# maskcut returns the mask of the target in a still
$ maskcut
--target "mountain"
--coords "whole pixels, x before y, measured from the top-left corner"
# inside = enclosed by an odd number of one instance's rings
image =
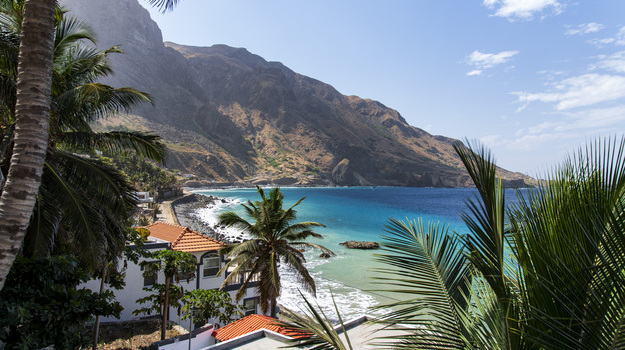
[[[112,58],[115,75],[103,82],[117,87],[130,86],[152,94],[156,100],[154,106],[145,105],[133,110],[133,114],[118,117],[102,122],[101,128],[127,128],[159,133],[169,148],[168,166],[204,179],[233,183],[275,183],[280,184],[430,186],[458,187],[470,185],[470,181],[452,147],[455,139],[431,135],[423,130],[409,125],[398,112],[376,101],[343,95],[330,85],[297,73],[278,62],[270,62],[241,48],[218,45],[207,47],[195,47],[163,42],[160,29],[136,0],[63,0],[62,4],[95,29],[100,50],[119,44],[126,53]],[[523,179],[524,175],[501,170],[504,178],[511,180]]]

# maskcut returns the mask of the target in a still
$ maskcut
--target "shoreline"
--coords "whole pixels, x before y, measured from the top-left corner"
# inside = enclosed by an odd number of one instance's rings
[[[229,204],[233,202],[226,200],[228,199],[211,196],[208,196],[195,193],[190,194],[172,201],[171,206],[175,216],[180,226],[187,227],[206,236],[223,242],[227,244],[233,243],[224,232],[215,226],[211,227],[211,225],[200,218],[197,212],[200,209],[213,207],[218,204]]]

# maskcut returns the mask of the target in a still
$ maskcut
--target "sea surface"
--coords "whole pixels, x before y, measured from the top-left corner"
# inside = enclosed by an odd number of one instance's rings
[[[449,225],[451,231],[465,234],[469,232],[460,215],[466,208],[465,201],[478,195],[476,189],[458,188],[344,187],[326,188],[281,188],[285,198],[285,207],[292,205],[302,197],[307,197],[297,208],[297,221],[315,221],[327,226],[314,230],[325,237],[321,240],[310,240],[332,250],[337,255],[329,259],[319,258],[319,251],[309,249],[305,253],[307,261],[306,265],[316,281],[317,291],[317,302],[332,320],[336,320],[330,290],[344,319],[350,319],[364,314],[379,315],[385,310],[370,310],[374,306],[379,306],[393,301],[393,296],[374,290],[384,290],[386,286],[375,282],[373,269],[382,266],[373,260],[374,254],[380,254],[381,250],[356,250],[344,248],[338,244],[349,240],[382,242],[389,217],[401,220],[421,220],[426,224],[432,222]],[[240,204],[249,201],[261,200],[256,189],[226,189],[222,190],[199,190],[195,193],[215,196],[228,199],[226,203],[198,210],[198,216],[212,225],[216,224],[218,214],[231,209],[244,217],[244,212]],[[288,268],[281,267],[282,284],[283,288],[279,303],[290,309],[298,310],[303,305],[295,275]],[[507,199],[515,199],[514,191],[508,190]],[[230,235],[235,236],[239,234],[230,230]],[[303,294],[313,300],[307,292]]]

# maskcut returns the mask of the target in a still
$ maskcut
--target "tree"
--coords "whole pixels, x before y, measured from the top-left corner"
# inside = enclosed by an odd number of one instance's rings
[[[18,71],[16,87],[17,91],[15,121],[16,119],[16,134],[13,150],[14,155],[0,199],[0,290],[4,287],[10,268],[21,247],[32,214],[41,180],[48,142],[48,132],[50,101],[52,61],[54,39],[53,35],[55,8],[55,2],[47,0],[28,0],[25,5],[22,35],[20,43]],[[150,0],[150,3],[164,9],[172,9],[179,0]]]
[[[32,213],[41,179],[47,149],[52,65],[54,13],[55,2],[47,0],[28,0],[25,6],[22,36],[20,43],[19,61],[16,87],[17,91],[15,138],[13,150],[14,154],[0,200],[0,290],[4,287],[11,266],[21,247]]]
[[[86,344],[88,340],[85,333],[86,323],[95,315],[119,317],[122,308],[110,291],[100,294],[84,289],[76,289],[77,285],[88,280],[89,275],[79,264],[76,258],[69,255],[30,259],[18,257],[9,274],[5,288],[0,293],[0,339],[5,343],[6,349],[38,349],[53,345],[55,349],[72,349]]]
[[[196,324],[201,326],[207,323],[212,319],[217,319],[223,325],[227,324],[233,321],[235,317],[242,316],[240,306],[233,304],[230,296],[227,292],[219,290],[212,290],[196,289],[186,294],[181,298],[184,305],[182,309],[183,313],[182,319],[187,319],[192,316]]]
[[[93,35],[84,23],[68,16],[59,9],[55,20],[54,63],[51,96],[52,96],[51,119],[49,128],[50,138],[41,185],[33,216],[24,240],[23,251],[25,255],[45,256],[60,240],[72,240],[79,248],[75,254],[91,267],[101,265],[104,254],[114,251],[119,252],[123,249],[126,226],[134,206],[133,191],[119,171],[95,158],[95,151],[122,152],[133,151],[141,156],[162,160],[164,156],[164,147],[155,136],[132,132],[115,132],[97,133],[91,129],[90,122],[131,107],[139,102],[150,101],[149,95],[130,88],[115,88],[95,82],[100,78],[112,73],[107,60],[109,54],[122,52],[116,47],[101,52],[90,46],[83,45],[83,41],[94,42]],[[22,0],[4,1],[3,15],[0,22],[3,29],[2,41],[4,51],[10,59],[1,60],[3,82],[10,87],[14,85],[14,78],[10,73],[17,64],[17,58],[11,55],[12,39],[20,34],[24,5]],[[3,110],[0,125],[3,140],[0,159],[3,165],[8,163],[14,155],[10,146],[14,135],[13,120],[14,89],[2,89],[1,95]]]
[[[226,212],[219,215],[219,225],[235,227],[250,235],[253,239],[240,243],[230,244],[219,252],[232,258],[219,272],[218,276],[230,271],[224,282],[223,286],[242,278],[243,282],[234,298],[238,301],[243,297],[250,282],[258,277],[258,284],[256,288],[260,296],[260,304],[263,312],[271,311],[271,316],[276,317],[277,301],[281,291],[281,285],[278,264],[283,263],[295,270],[305,290],[315,293],[315,282],[304,265],[305,259],[303,253],[295,247],[311,247],[320,249],[325,253],[333,255],[330,250],[320,245],[303,241],[309,237],[322,238],[322,236],[312,231],[312,227],[325,227],[321,224],[316,222],[303,222],[291,224],[296,217],[295,207],[299,205],[306,197],[301,199],[288,209],[283,209],[283,195],[278,187],[271,189],[267,198],[262,188],[256,187],[262,201],[250,202],[242,205],[250,218],[256,220],[253,224],[242,218],[234,212]]]
[[[173,303],[175,307],[180,308],[180,300],[184,293],[182,287],[172,284],[172,279],[177,285],[181,278],[187,279],[187,281],[195,276],[196,260],[194,256],[185,252],[170,250],[160,250],[153,254],[151,258],[160,259],[157,261],[144,261],[139,264],[144,270],[144,276],[152,276],[162,270],[165,277],[165,284],[156,284],[151,287],[144,288],[144,290],[156,293],[136,301],[140,304],[149,303],[149,306],[144,308],[133,311],[135,315],[143,313],[150,314],[152,310],[159,312],[161,316],[161,340],[165,339],[169,308]]]

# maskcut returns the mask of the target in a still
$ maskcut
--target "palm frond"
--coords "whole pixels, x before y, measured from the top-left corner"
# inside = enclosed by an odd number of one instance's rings
[[[331,291],[331,296],[334,307],[339,318],[341,329],[345,339],[345,343],[318,304],[316,308],[300,291],[300,295],[306,304],[306,308],[302,310],[303,314],[298,314],[285,309],[284,315],[285,321],[280,321],[278,324],[294,335],[295,339],[289,341],[290,345],[284,348],[306,347],[315,350],[352,350],[353,348],[346,329]]]
[[[549,176],[547,182],[539,189],[519,193],[520,200],[511,218],[511,224],[516,242],[516,253],[524,275],[523,302],[528,306],[527,319],[524,331],[525,337],[539,346],[554,346],[563,349],[614,349],[623,345],[623,328],[625,316],[625,279],[622,268],[625,258],[625,207],[623,203],[625,196],[625,167],[624,158],[625,140],[604,139],[598,141],[570,157]]]
[[[470,273],[460,240],[449,235],[448,227],[429,224],[426,232],[422,222],[401,221],[390,218],[386,230],[389,235],[383,237],[382,249],[388,254],[377,255],[374,259],[390,267],[376,269],[378,283],[384,284],[384,290],[398,296],[403,300],[378,307],[395,309],[383,317],[382,321],[392,326],[400,324],[416,327],[415,336],[397,338],[399,348],[416,346],[423,349],[462,349],[464,345],[460,338],[464,330],[457,311],[466,307],[463,295],[467,287],[466,280],[470,278]]]
[[[179,0],[147,0],[150,5],[156,7],[164,13],[164,12],[173,10],[174,7],[178,4]]]
[[[160,141],[160,136],[135,132],[115,131],[102,133],[86,132],[76,132],[64,132],[59,145],[72,150],[86,152],[95,150],[99,150],[108,154],[122,154],[128,151],[131,151],[143,158],[151,159],[163,163],[166,155],[166,148]]]

